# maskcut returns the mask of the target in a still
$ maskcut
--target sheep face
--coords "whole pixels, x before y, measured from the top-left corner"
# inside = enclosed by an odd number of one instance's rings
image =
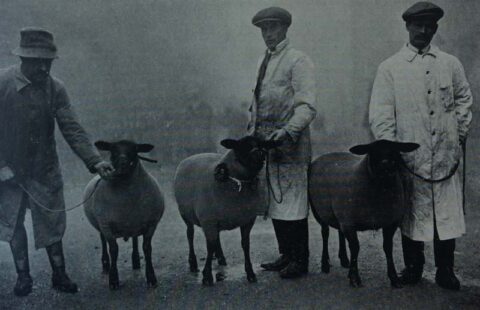
[[[275,141],[265,141],[253,136],[247,136],[238,140],[230,139],[221,140],[221,145],[228,149],[234,150],[235,159],[239,164],[242,169],[246,179],[257,175],[262,168],[269,150],[276,147],[280,146],[281,142]]]
[[[370,171],[378,178],[384,180],[393,178],[397,172],[402,159],[400,153],[411,152],[417,149],[419,145],[415,143],[409,143],[397,142],[386,140],[377,140],[377,141],[364,145],[358,145],[351,148],[350,152],[357,155],[368,155],[368,160]]]
[[[126,140],[122,140],[117,142],[111,142],[99,141],[95,142],[95,146],[100,150],[110,152],[110,160],[115,170],[114,176],[116,177],[127,176],[131,175],[137,166],[139,158],[138,153],[148,152],[152,150],[154,146],[149,144],[138,144],[134,142]]]

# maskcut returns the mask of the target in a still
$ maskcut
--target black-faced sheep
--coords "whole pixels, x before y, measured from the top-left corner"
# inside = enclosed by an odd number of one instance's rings
[[[367,155],[361,158],[345,152],[330,153],[321,156],[312,162],[309,172],[309,199],[314,216],[321,225],[324,242],[322,257],[322,270],[327,273],[329,269],[328,246],[328,226],[336,228],[345,236],[348,241],[351,257],[348,275],[352,286],[357,287],[361,285],[361,279],[358,272],[357,261],[359,250],[357,231],[382,229],[383,235],[383,247],[387,259],[388,275],[393,287],[401,287],[395,268],[392,255],[392,247],[393,235],[400,224],[404,213],[404,190],[400,176],[401,152],[412,152],[420,146],[415,143],[405,143],[379,140],[366,145],[359,145],[351,148],[350,152],[357,155]],[[347,258],[345,247],[341,248],[340,257]]]
[[[154,148],[150,144],[137,144],[133,142],[124,140],[113,143],[99,141],[94,144],[100,150],[109,151],[111,155],[111,161],[115,169],[114,175],[106,181],[98,176],[94,177],[87,185],[84,195],[86,202],[84,203],[85,213],[89,221],[100,233],[102,248],[102,264],[104,273],[109,273],[109,285],[111,289],[119,289],[119,280],[117,268],[118,247],[116,239],[121,238],[127,239],[131,236],[133,241],[132,263],[133,269],[140,269],[140,260],[138,250],[138,236],[143,235],[143,248],[146,264],[145,268],[147,284],[153,288],[158,284],[152,264],[151,255],[152,250],[151,240],[164,211],[164,198],[156,181],[144,168],[140,162],[138,153],[148,152]],[[109,253],[106,251],[108,242]]]
[[[193,245],[194,225],[200,226],[203,230],[206,238],[208,254],[203,272],[203,285],[213,285],[213,279],[211,266],[214,253],[220,251],[222,257],[219,235],[220,230],[229,230],[240,227],[245,261],[245,270],[249,282],[255,282],[256,278],[251,265],[249,249],[250,245],[249,235],[255,221],[260,204],[264,202],[257,186],[256,179],[263,166],[268,150],[278,145],[278,142],[260,140],[254,137],[248,136],[238,140],[228,139],[221,141],[221,145],[230,150],[223,155],[214,153],[199,154],[192,156],[182,161],[177,168],[174,184],[175,197],[182,217],[187,226],[187,235],[189,246],[189,263],[191,271],[198,271],[197,262]]]

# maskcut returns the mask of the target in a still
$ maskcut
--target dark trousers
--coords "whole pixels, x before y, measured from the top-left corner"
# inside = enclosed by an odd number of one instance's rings
[[[308,238],[309,240],[308,231],[308,219],[289,221],[272,219],[273,224],[280,254],[288,256],[292,260],[308,264],[309,251]]]
[[[439,240],[439,239],[436,227],[435,226],[434,237],[434,251],[435,265],[437,268],[442,267],[454,267],[454,261],[455,239]],[[405,266],[410,267],[422,268],[425,262],[424,249],[424,242],[420,241],[416,241],[402,235],[402,244],[404,260]]]
[[[17,273],[28,273],[29,271],[28,243],[26,231],[24,225],[25,216],[26,212],[26,197],[23,198],[18,215],[16,224],[10,245]]]

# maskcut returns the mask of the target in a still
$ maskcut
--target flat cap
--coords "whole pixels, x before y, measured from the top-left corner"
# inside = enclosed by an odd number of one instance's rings
[[[285,24],[290,27],[292,20],[291,14],[286,10],[282,8],[278,7],[270,7],[259,11],[252,19],[252,24],[260,28],[260,24],[266,21],[278,21]]]
[[[422,1],[416,3],[406,10],[402,15],[403,20],[406,21],[413,19],[420,18],[432,18],[437,21],[444,16],[444,12],[441,8],[434,4],[426,1]]]

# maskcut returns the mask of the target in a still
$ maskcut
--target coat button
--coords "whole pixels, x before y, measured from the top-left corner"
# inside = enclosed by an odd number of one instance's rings
[[[427,76],[430,72],[431,71],[426,71]]]
[[[431,90],[427,90],[429,91],[426,93],[431,94]]]
[[[434,111],[432,111],[434,110],[430,111],[430,115],[434,115]]]
[[[433,136],[434,136],[436,132],[435,131],[434,129],[431,134]]]

